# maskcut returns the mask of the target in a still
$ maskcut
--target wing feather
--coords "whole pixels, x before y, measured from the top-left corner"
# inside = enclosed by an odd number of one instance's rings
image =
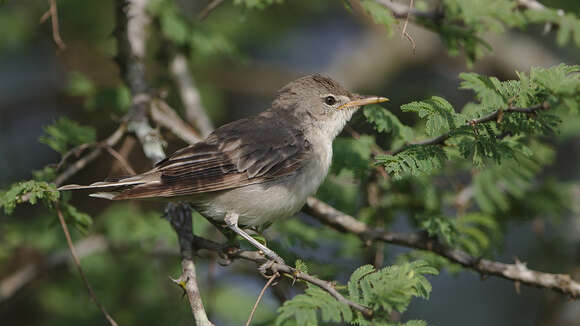
[[[251,118],[239,120],[219,128],[204,141],[180,150],[158,163],[148,174],[158,175],[160,182],[140,184],[126,188],[115,195],[112,199],[124,199],[197,195],[210,192],[232,189],[263,182],[295,173],[302,167],[305,159],[310,153],[310,145],[301,131],[282,121],[265,116],[259,116]],[[272,134],[273,129],[276,133]]]

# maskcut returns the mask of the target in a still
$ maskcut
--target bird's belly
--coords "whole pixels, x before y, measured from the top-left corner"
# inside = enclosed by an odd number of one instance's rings
[[[326,176],[328,167],[320,162],[313,162],[314,166],[303,169],[291,176],[287,176],[280,180],[237,188],[217,194],[210,199],[203,200],[203,203],[193,203],[196,210],[205,217],[220,221],[224,220],[226,213],[231,212],[239,215],[239,224],[249,226],[260,225],[277,218],[282,218],[291,216],[301,209],[307,197],[315,192]]]

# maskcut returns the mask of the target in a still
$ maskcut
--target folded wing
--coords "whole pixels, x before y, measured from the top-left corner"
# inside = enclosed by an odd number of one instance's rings
[[[310,145],[300,130],[284,125],[282,121],[261,116],[239,120],[219,128],[204,141],[179,150],[155,166],[152,170],[137,176],[121,179],[117,182],[97,183],[87,187],[96,188],[113,187],[112,191],[93,194],[93,196],[115,200],[145,198],[184,196],[194,195],[217,191],[232,189],[283,177],[298,172],[301,168],[305,159],[310,153]]]

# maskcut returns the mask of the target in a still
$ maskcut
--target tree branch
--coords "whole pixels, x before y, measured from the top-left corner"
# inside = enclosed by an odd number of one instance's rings
[[[164,101],[160,99],[153,99],[151,110],[151,117],[153,121],[171,131],[175,135],[187,143],[192,144],[201,141],[202,137],[187,123],[181,119],[177,113]]]
[[[104,147],[112,147],[120,141],[124,134],[126,130],[126,126],[123,122],[111,135],[104,140],[93,150],[83,157],[72,164],[60,174],[56,178],[54,182],[56,186],[60,186],[68,179],[81,170],[98,157],[102,152]]]
[[[57,4],[56,0],[49,0],[49,8],[42,16],[40,20],[41,24],[45,22],[49,17],[51,20],[53,41],[58,47],[61,51],[65,50],[66,46],[60,35],[59,21],[58,16],[58,11]]]
[[[549,109],[549,103],[545,102],[527,108],[509,107],[506,109],[499,109],[491,113],[480,118],[471,120],[467,122],[467,126],[474,126],[478,124],[486,123],[492,121],[496,121],[500,120],[503,114],[518,113],[533,114],[540,110],[545,110]],[[434,145],[443,145],[445,141],[453,136],[453,131],[449,131],[433,138],[406,144],[394,150],[386,152],[388,153],[386,154],[395,155],[415,146]]]
[[[109,323],[113,326],[118,326],[114,319],[110,316],[102,304],[98,300],[83,270],[78,257],[65,221],[62,213],[57,202],[56,208],[57,215],[62,228],[74,263],[76,267],[91,298],[97,306],[101,311]]]
[[[135,133],[141,143],[145,155],[154,162],[159,161],[165,157],[164,143],[158,130],[153,129],[148,122],[148,114],[150,110],[151,98],[147,81],[145,61],[146,53],[147,30],[150,24],[150,19],[146,12],[147,0],[116,0],[116,15],[117,27],[115,31],[118,47],[118,53],[116,59],[120,67],[123,79],[130,89],[132,97],[132,103],[130,111],[125,118],[127,123],[128,130]]]
[[[198,16],[198,18],[200,21],[206,19],[209,15],[210,14],[226,0],[211,0]]]
[[[291,278],[305,281],[315,285],[327,292],[338,301],[362,313],[367,317],[372,317],[373,313],[372,310],[355,302],[349,300],[337,291],[332,283],[308,274],[297,270],[288,265],[284,264],[275,263],[266,259],[262,253],[258,251],[248,251],[239,249],[235,251],[226,253],[230,259],[241,259],[254,262],[259,265],[269,263],[268,269],[269,269],[274,273],[278,272],[288,274]],[[211,240],[196,236],[194,236],[194,247],[199,250],[204,249],[219,253],[223,253],[223,246],[220,244]]]
[[[154,163],[161,160],[166,156],[163,149],[164,143],[158,131],[151,128],[148,119],[148,115],[151,110],[151,98],[147,81],[145,61],[146,38],[150,20],[146,12],[147,0],[117,0],[117,28],[116,33],[119,51],[117,59],[125,82],[129,87],[132,97],[132,106],[127,118],[128,129],[136,134],[141,143],[145,155]],[[191,241],[185,241],[193,236],[191,222],[191,210],[170,203],[166,209],[166,214],[178,236],[182,258],[182,274],[178,280],[187,294],[195,321],[197,326],[214,326],[207,318],[197,284],[194,263],[192,259],[192,252]]]
[[[420,233],[404,234],[385,231],[381,228],[373,228],[349,215],[339,211],[327,204],[313,197],[309,197],[304,210],[324,224],[329,226],[341,232],[354,234],[367,243],[379,241],[432,252],[446,258],[452,262],[456,263],[485,275],[495,275],[513,281],[541,288],[546,288],[577,298],[580,294],[580,283],[575,281],[568,274],[554,274],[535,271],[527,268],[525,264],[518,261],[514,264],[507,264],[490,260],[474,257],[463,251],[442,244],[436,239],[427,237]]]
[[[176,233],[178,237],[182,262],[182,272],[181,276],[173,281],[184,289],[187,294],[195,320],[196,326],[215,326],[209,320],[206,314],[201,297],[198,285],[193,257],[194,248],[192,220],[192,208],[187,204],[177,204],[171,203],[166,206],[165,216],[168,220]]]
[[[178,88],[182,103],[185,109],[186,120],[198,129],[204,139],[213,131],[214,127],[211,121],[207,115],[206,111],[201,102],[201,98],[199,92],[196,87],[188,66],[187,58],[180,52],[175,49],[170,49],[171,55],[169,66],[170,71]]]

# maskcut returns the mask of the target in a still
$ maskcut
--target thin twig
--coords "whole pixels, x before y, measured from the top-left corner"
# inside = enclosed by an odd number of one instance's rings
[[[74,263],[88,291],[89,295],[94,302],[101,311],[109,323],[113,326],[117,326],[117,324],[113,318],[109,315],[104,307],[98,300],[84,272],[82,268],[74,246],[66,223],[60,207],[57,202],[56,209],[57,215],[65,236]]]
[[[527,108],[509,107],[506,109],[499,109],[489,114],[477,119],[473,119],[467,122],[467,126],[474,126],[478,124],[486,123],[492,121],[497,121],[498,117],[504,114],[515,113],[535,114],[538,110],[545,110],[549,109],[549,103],[545,102]],[[387,152],[389,155],[395,155],[415,146],[430,145],[440,145],[453,136],[452,130],[436,137],[404,145],[397,149]]]
[[[224,2],[226,0],[212,0],[201,12],[198,16],[198,18],[200,21],[206,19],[209,15],[212,12]]]
[[[570,275],[545,273],[529,269],[525,264],[517,261],[513,265],[475,257],[461,250],[452,248],[440,243],[437,239],[427,237],[420,233],[405,234],[386,231],[380,228],[372,228],[351,216],[346,214],[315,198],[309,196],[304,210],[324,224],[342,232],[356,235],[365,242],[379,241],[432,252],[446,258],[450,261],[456,263],[485,275],[495,275],[513,281],[537,287],[550,289],[577,298],[580,294],[580,283],[573,280]]]
[[[81,170],[98,157],[102,152],[102,146],[108,147],[111,147],[118,143],[124,134],[126,130],[126,125],[123,123],[115,130],[116,131],[103,141],[100,143],[103,145],[98,147],[72,164],[64,171],[55,178],[54,183],[58,186],[62,185],[65,181]]]
[[[136,174],[135,170],[134,170],[126,159],[118,152],[113,148],[110,146],[106,146],[106,145],[102,147],[104,147],[110,155],[114,157],[121,165],[125,170],[128,173],[132,175]]]
[[[56,0],[49,0],[49,4],[50,6],[48,10],[43,14],[40,20],[40,23],[44,23],[50,16],[51,20],[53,41],[58,47],[61,51],[65,50],[66,46],[62,39],[60,35],[58,13],[57,4]]]
[[[277,273],[276,271],[269,279],[260,292],[260,293],[253,307],[246,323],[245,326],[250,326],[254,314],[266,290],[279,275],[278,271]]]
[[[410,15],[407,15],[404,22],[401,33],[401,38],[406,37],[409,41],[411,43],[412,47],[413,54],[415,54],[416,48],[416,43],[415,41],[407,31],[407,28],[409,20]],[[413,9],[414,1],[410,0],[409,7],[409,11]]]

